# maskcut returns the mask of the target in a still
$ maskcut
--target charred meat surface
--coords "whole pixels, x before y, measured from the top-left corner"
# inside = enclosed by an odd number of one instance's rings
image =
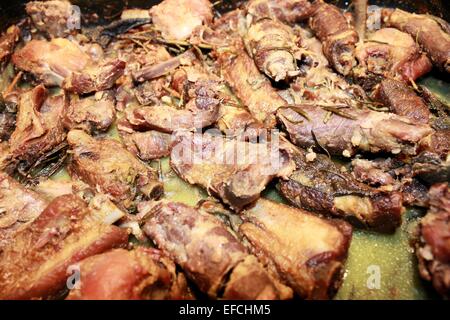
[[[108,252],[86,258],[79,263],[80,271],[80,289],[73,288],[66,299],[71,300],[152,300],[183,299],[192,298],[184,275],[176,271],[175,264],[158,250],[151,248],[138,247],[130,251],[123,249],[115,249]]]
[[[323,154],[316,154],[314,159],[309,158],[308,154],[299,149],[293,149],[294,158],[297,168],[290,176],[288,180],[280,182],[280,190],[283,196],[296,206],[313,212],[343,218],[356,225],[382,232],[393,233],[401,223],[403,210],[401,193],[380,191],[357,181],[351,174],[341,171],[338,165]]]
[[[29,223],[39,216],[47,204],[45,200],[35,192],[26,188],[5,173],[0,171],[0,249],[13,239],[15,234]]]
[[[159,5],[153,6],[150,10],[150,15],[156,28],[161,31],[163,37],[167,39],[183,40],[189,37],[196,28],[211,22],[213,18],[212,5],[208,0],[164,0]]]
[[[35,27],[40,31],[53,38],[69,36],[72,31],[70,27],[79,27],[81,16],[77,15],[70,2],[62,0],[52,0],[50,1],[32,1],[27,3],[25,8],[27,13],[31,18]]]
[[[107,92],[100,92],[99,94],[89,97],[82,98],[76,97],[72,98],[65,113],[64,120],[64,125],[67,130],[76,129],[82,129],[88,132],[103,132],[107,131],[114,121],[116,116],[115,104],[113,98],[109,97]]]
[[[310,20],[310,26],[316,35],[323,43],[323,52],[336,71],[344,75],[348,75],[353,67],[356,65],[355,54],[355,46],[359,39],[355,29],[341,10],[333,5],[324,2],[320,0],[314,3],[315,10]]]
[[[106,251],[114,247],[125,245],[128,240],[128,230],[106,224],[92,214],[83,201],[74,195],[66,195],[55,199],[47,206],[37,219],[14,237],[14,241],[8,244],[0,254],[1,259],[0,268],[0,298],[5,299],[29,299],[50,298],[64,289],[66,284],[68,267],[87,257]]]
[[[375,91],[374,97],[385,105],[392,113],[409,118],[412,122],[423,124],[428,124],[431,116],[431,112],[426,104],[412,89],[402,82],[390,79],[384,79],[379,85]]]
[[[297,106],[298,112],[293,109],[280,109],[277,114],[278,118],[285,127],[294,143],[301,147],[309,147],[318,145],[325,149],[331,154],[342,155],[349,158],[358,150],[370,152],[389,152],[395,154],[401,153],[413,155],[417,153],[417,146],[420,140],[434,132],[429,125],[412,123],[408,118],[389,113],[378,112],[367,109],[362,109],[331,107],[321,107],[309,105]]]
[[[443,71],[450,72],[450,38],[449,29],[447,23],[444,21],[439,20],[439,18],[428,15],[410,13],[399,9],[392,10],[386,9],[384,11],[384,18],[386,25],[397,28],[411,35],[421,46],[426,52],[435,65]]]
[[[350,243],[352,232],[351,226],[340,220],[327,220],[316,217],[307,212],[264,199],[259,199],[254,206],[243,212],[242,216],[243,222],[239,228],[239,232],[250,244],[253,251],[260,261],[273,271],[303,299],[329,299],[335,294],[342,281],[343,269]]]
[[[259,198],[261,193],[270,181],[276,177],[287,178],[295,167],[294,162],[287,151],[273,143],[266,142],[254,143],[214,136],[207,134],[183,134],[178,137],[171,152],[170,162],[171,166],[180,177],[191,184],[195,184],[204,188],[211,194],[219,198],[234,209],[238,211]]]
[[[81,179],[92,187],[110,195],[116,203],[125,208],[130,208],[134,205],[134,201],[140,199],[152,199],[159,198],[163,192],[162,182],[158,182],[157,172],[138,160],[117,141],[109,139],[96,139],[80,130],[73,130],[69,132],[67,139],[71,149],[72,155],[72,159],[69,168],[72,175]]]
[[[283,299],[291,297],[292,291],[272,278],[255,257],[250,255],[245,248],[225,226],[221,221],[212,216],[180,203],[168,202],[158,202],[154,203],[144,203],[139,211],[149,217],[144,227],[145,232],[157,245],[161,250],[169,255],[185,272],[190,279],[196,283],[200,290],[208,294],[212,298],[237,299]]]
[[[297,50],[296,45],[297,40],[293,30],[289,27],[275,20],[264,19],[254,22],[250,27],[245,38],[248,54],[252,56],[259,70],[276,81],[286,80],[299,74],[297,63],[294,53]]]
[[[419,267],[420,275],[426,280],[431,281],[435,289],[444,297],[448,298],[450,295],[450,205],[450,191],[448,183],[443,183],[432,186],[430,190],[430,209],[419,225],[419,230],[420,238],[416,245],[416,251],[419,261]]]

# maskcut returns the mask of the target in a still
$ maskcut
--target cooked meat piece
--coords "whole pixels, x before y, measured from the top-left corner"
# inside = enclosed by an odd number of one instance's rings
[[[145,161],[162,158],[170,155],[170,153],[172,142],[172,135],[152,130],[143,132],[136,132],[132,130],[126,122],[122,121],[118,125],[119,133],[127,149],[136,156]]]
[[[381,186],[394,185],[395,181],[394,177],[387,172],[386,173],[386,168],[383,167],[383,163],[362,159],[355,159],[351,162],[352,166],[352,173],[355,177],[358,180],[373,186]]]
[[[219,106],[220,102],[218,95],[218,83],[214,81],[200,80],[191,84],[188,90],[189,100],[184,109],[178,109],[174,107],[166,105],[162,105],[146,107],[142,107],[131,109],[127,112],[127,119],[131,125],[138,128],[153,129],[164,132],[169,133],[179,130],[194,130],[210,126],[217,121],[219,113]]]
[[[254,206],[243,212],[242,217],[244,221],[239,228],[239,232],[250,244],[253,251],[260,261],[271,269],[303,299],[328,299],[333,297],[342,282],[343,268],[349,247],[352,233],[352,227],[343,221],[335,220],[327,220],[316,217],[305,211],[264,199],[259,199]]]
[[[189,55],[191,51],[155,64],[151,64],[145,65],[140,69],[134,72],[133,73],[133,79],[138,82],[142,82],[155,79],[165,75],[173,71],[181,65],[183,59],[188,58],[187,55]]]
[[[190,183],[199,185],[206,189],[209,193],[219,198],[234,209],[239,211],[245,206],[253,202],[259,198],[261,193],[272,179],[276,177],[286,178],[291,174],[295,167],[294,163],[289,154],[284,149],[280,148],[276,141],[278,137],[274,137],[272,143],[251,143],[234,139],[229,140],[222,137],[217,137],[207,134],[186,134],[179,136],[172,149],[170,162],[173,169],[180,177]]]
[[[109,139],[95,139],[84,132],[80,130],[73,130],[69,132],[67,139],[72,151],[72,160],[69,166],[71,175],[78,177],[93,188],[112,196],[114,200],[117,204],[126,208],[131,208],[133,205],[133,201],[141,198],[152,199],[159,198],[163,192],[162,182],[158,182],[157,172],[138,160],[117,141]]]
[[[409,118],[413,123],[429,124],[431,113],[428,107],[422,99],[410,88],[404,83],[391,79],[384,79],[377,88],[374,94],[375,98],[389,108],[390,112]]]
[[[167,39],[183,40],[187,38],[191,35],[195,28],[211,22],[213,18],[212,5],[208,0],[164,0],[159,5],[153,6],[150,10],[150,14],[153,23],[157,29],[161,31],[163,37]]]
[[[445,182],[450,181],[450,158],[447,151],[447,158],[443,159],[436,152],[432,151],[423,151],[417,156],[412,159],[412,168],[414,176],[418,177],[423,181],[430,185],[441,182]],[[447,132],[445,137],[448,151],[449,132]]]
[[[9,59],[13,52],[16,44],[19,40],[20,36],[20,30],[17,26],[13,25],[7,29],[7,31],[0,36],[0,67],[3,67],[9,60]]]
[[[70,130],[75,128],[84,130],[88,132],[102,132],[107,131],[115,119],[116,113],[113,98],[109,96],[107,92],[103,92],[90,97],[82,98],[76,97],[72,98],[65,113],[64,120],[64,125],[67,130]]]
[[[432,65],[430,60],[425,55],[420,52],[420,48],[411,35],[405,33],[393,28],[383,28],[370,35],[366,41],[358,44],[356,48],[356,57],[359,63],[358,67],[353,71],[358,77],[362,77],[364,82],[366,77],[374,77],[379,76],[397,79],[408,82],[414,80],[431,71]]]
[[[256,22],[251,25],[244,39],[248,50],[248,54],[252,56],[259,70],[276,81],[285,80],[298,75],[299,73],[294,52],[299,50],[296,46],[297,40],[293,30],[289,27],[275,20],[264,19]]]
[[[20,69],[32,73],[43,82],[46,86],[61,86],[63,80],[74,72],[82,72],[90,61],[90,57],[85,53],[74,43],[66,39],[56,38],[49,42],[41,40],[33,40],[29,42],[22,48],[16,51],[12,57],[12,62]]]
[[[323,52],[336,71],[344,75],[348,75],[353,67],[356,65],[355,54],[355,46],[359,39],[356,31],[342,11],[334,5],[328,4],[321,0],[314,3],[315,10],[310,20],[310,26],[316,35],[323,43]]]
[[[275,120],[274,113],[282,106],[287,105],[284,101],[277,93],[267,78],[260,73],[253,60],[243,51],[238,51],[236,56],[231,56],[224,54],[219,58],[223,76],[233,90],[236,95],[247,108],[255,119],[264,123],[267,128],[271,128],[275,126]]]
[[[439,159],[444,160],[448,158],[450,151],[450,129],[443,129],[441,130],[437,130],[432,134],[421,140],[420,147],[421,151],[429,152],[436,154]]]
[[[85,203],[80,199],[72,195],[60,196],[52,201],[34,222],[15,236],[15,241],[7,245],[0,254],[0,299],[30,299],[49,298],[64,289],[69,275],[67,273],[68,267],[87,257],[106,251],[114,247],[126,244],[128,240],[128,230],[106,224],[91,214]]]
[[[350,157],[358,150],[372,152],[378,152],[383,151],[395,154],[401,153],[415,155],[419,141],[433,132],[429,125],[413,123],[407,118],[392,114],[363,109],[331,107],[318,107],[310,105],[302,105],[292,109],[280,109],[277,114],[278,118],[286,128],[293,142],[300,147],[310,147],[318,144],[330,153]]]
[[[26,12],[31,18],[35,27],[40,31],[43,32],[53,38],[68,36],[72,30],[70,26],[74,27],[80,24],[81,17],[77,15],[69,1],[52,0],[50,1],[31,1],[26,4]]]
[[[47,204],[39,195],[31,190],[27,189],[5,173],[0,171],[0,251],[14,236],[17,232],[26,227],[26,225],[38,217]]]
[[[296,171],[291,174],[288,180],[280,182],[280,190],[284,197],[296,206],[314,212],[344,218],[356,225],[387,233],[393,232],[401,223],[401,218],[403,210],[401,193],[396,192],[385,192],[377,190],[357,181],[351,174],[341,171],[339,167],[325,155],[317,154],[315,159],[311,161],[305,152],[292,146],[291,151],[297,166]]]
[[[103,91],[111,88],[115,84],[116,80],[123,75],[126,64],[125,62],[117,59],[113,60],[107,61],[101,64],[88,67],[79,72],[72,72],[64,81],[62,85],[65,90],[79,94],[86,94],[99,91]]]
[[[0,96],[0,142],[9,140],[10,137],[15,128],[17,108],[17,104],[6,101]]]
[[[433,186],[430,190],[430,208],[427,214],[420,222],[419,227],[420,238],[416,245],[416,251],[419,261],[419,267],[420,275],[426,280],[431,281],[436,291],[446,298],[450,298],[450,202],[450,190],[447,183],[441,183]]]
[[[246,11],[254,17],[258,19],[265,18],[276,19],[284,23],[292,25],[308,18],[313,13],[313,5],[307,0],[250,0],[246,5]]]
[[[264,132],[266,131],[263,124],[252,116],[247,109],[242,107],[229,105],[223,102],[220,107],[218,120],[217,121],[217,127],[224,133],[228,136],[232,136],[241,137],[247,139],[258,136],[260,132]]]
[[[144,231],[156,244],[160,249],[171,257],[184,271],[189,278],[198,286],[200,290],[208,294],[212,298],[235,299],[285,299],[291,297],[292,291],[280,284],[269,275],[255,257],[248,254],[245,248],[227,229],[220,220],[212,216],[180,203],[166,202],[158,202],[154,203],[143,203],[140,212],[145,214],[148,220],[144,226]]]
[[[438,18],[428,15],[417,14],[409,13],[399,9],[385,9],[383,13],[386,25],[397,28],[404,32],[409,33],[421,46],[427,53],[435,65],[445,72],[450,72],[450,36],[449,31],[443,28]]]
[[[30,166],[43,155],[55,148],[65,140],[66,134],[63,127],[62,122],[63,113],[66,105],[66,99],[65,95],[49,96],[47,91],[43,85],[40,85],[20,95],[18,110],[15,132],[14,130],[9,141],[10,147],[10,151],[13,157],[13,162],[20,163],[26,167]]]
[[[188,288],[186,280],[183,274],[177,273],[173,262],[156,249],[150,248],[138,247],[130,251],[119,249],[115,249],[108,252],[86,258],[79,263],[80,273],[80,288],[74,288],[70,292],[66,300],[152,300],[181,299],[192,298]]]

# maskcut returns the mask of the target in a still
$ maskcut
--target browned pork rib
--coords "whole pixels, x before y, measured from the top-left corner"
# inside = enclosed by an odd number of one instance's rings
[[[14,241],[7,245],[0,254],[0,299],[30,299],[49,298],[57,294],[65,288],[68,278],[68,267],[87,257],[106,251],[114,247],[126,244],[128,240],[128,230],[106,224],[100,219],[93,215],[82,200],[72,195],[60,196],[52,201],[34,222],[15,236]]]
[[[84,69],[80,72],[75,71],[63,80],[62,87],[67,91],[79,94],[86,94],[109,89],[114,86],[116,80],[122,76],[124,72],[126,64],[125,62],[117,59],[103,62],[99,65],[92,65]]]
[[[0,250],[13,238],[15,233],[24,228],[27,224],[35,219],[42,211],[46,206],[46,201],[36,193],[31,190],[27,189],[5,173],[0,171]]]
[[[274,113],[282,106],[286,105],[285,101],[279,96],[267,78],[260,73],[253,60],[248,56],[246,52],[238,50],[235,55],[222,54],[219,58],[222,75],[231,87],[236,95],[250,112],[255,119],[263,123],[268,128],[272,128],[276,123]]]
[[[7,31],[0,36],[0,67],[3,67],[8,61],[14,50],[15,46],[18,41],[20,37],[20,30],[17,26],[13,25],[7,29]]]
[[[356,225],[387,233],[392,232],[401,224],[401,217],[403,212],[402,197],[399,192],[383,192],[357,181],[351,174],[341,171],[338,165],[323,154],[316,154],[312,158],[302,150],[290,147],[297,167],[287,180],[280,182],[280,190],[284,197],[296,206],[317,213],[343,218]]]
[[[294,53],[299,50],[296,45],[298,41],[292,29],[282,23],[275,20],[264,19],[255,22],[250,26],[244,39],[248,53],[254,60],[259,70],[276,81],[286,80],[299,74],[297,63]]]
[[[183,109],[178,109],[172,106],[167,105],[145,106],[127,110],[127,119],[132,126],[141,129],[152,129],[164,132],[169,133],[179,130],[192,130],[199,129],[210,126],[218,120],[220,99],[217,94],[219,82],[207,80],[200,80],[198,81],[189,83],[187,102]]]
[[[399,9],[385,9],[383,14],[386,25],[397,28],[411,35],[421,46],[427,53],[435,65],[445,72],[450,72],[450,35],[448,25],[444,26],[442,25],[447,23],[444,21],[441,22],[438,18],[428,15],[410,13]]]
[[[341,10],[335,6],[319,0],[314,3],[315,10],[310,20],[310,26],[316,35],[323,43],[323,52],[336,71],[344,75],[348,75],[353,67],[356,65],[355,54],[355,47],[358,40],[358,35],[355,29]]]
[[[121,120],[118,124],[118,130],[123,142],[128,150],[136,156],[145,161],[162,158],[170,155],[170,152],[172,144],[172,135],[170,134],[153,130],[142,132],[135,132],[126,121]]]
[[[83,98],[76,97],[72,98],[65,113],[64,120],[64,125],[67,130],[76,129],[82,129],[88,132],[102,132],[107,131],[115,119],[116,114],[114,101],[108,94],[107,92],[102,92],[94,96]]]
[[[158,182],[157,172],[138,160],[117,141],[109,139],[95,139],[84,132],[80,130],[73,130],[69,132],[67,139],[72,151],[72,160],[69,166],[71,175],[78,177],[95,189],[105,193],[111,195],[116,203],[121,206],[127,208],[131,208],[135,200],[143,198],[148,199],[159,198],[163,192],[162,182]]]
[[[391,78],[406,82],[413,81],[427,73],[431,70],[432,66],[431,62],[426,55],[420,52],[420,48],[412,36],[393,28],[382,28],[369,36],[367,40],[358,44],[356,48],[356,57],[359,64],[353,71],[360,81],[374,81],[376,77]]]
[[[163,37],[170,40],[183,40],[189,37],[196,28],[211,22],[213,18],[212,5],[210,1],[206,0],[165,0],[150,9],[150,14],[153,23],[157,29],[161,31]]]
[[[198,287],[212,298],[237,299],[284,299],[292,297],[292,291],[271,277],[255,257],[247,253],[245,248],[225,226],[220,220],[210,215],[180,203],[168,202],[142,203],[140,212],[146,215],[148,220],[144,226],[144,232],[155,242],[157,246],[177,263]]]
[[[396,154],[401,153],[415,155],[419,141],[433,132],[430,126],[425,124],[415,124],[407,118],[393,114],[374,111],[367,109],[344,108],[334,107],[320,107],[309,105],[301,105],[291,109],[280,109],[277,114],[278,118],[286,128],[293,142],[299,147],[309,147],[318,144],[330,153],[349,157],[357,151],[378,152],[382,151]]]
[[[245,6],[247,13],[258,19],[265,18],[275,19],[287,24],[294,24],[308,18],[312,13],[314,8],[308,0],[250,0]]]
[[[86,258],[79,263],[80,273],[80,287],[72,289],[66,299],[71,300],[147,300],[188,299],[192,297],[183,274],[176,272],[175,264],[158,250],[151,248],[138,247],[130,251],[122,249],[115,249],[108,252]]]
[[[55,96],[49,96],[47,91],[42,84],[20,95],[18,109],[15,131],[12,134],[9,143],[13,163],[20,163],[27,167],[31,165],[41,156],[55,148],[65,140],[66,134],[63,127],[62,122],[63,113],[66,105],[66,98],[64,94]]]
[[[46,85],[51,86],[60,86],[65,78],[74,72],[81,72],[87,66],[90,61],[89,56],[81,50],[79,46],[66,39],[56,38],[49,42],[41,40],[33,40],[29,42],[22,48],[14,53],[12,57],[12,62],[20,69],[32,73]]]
[[[412,122],[423,124],[429,124],[431,113],[428,107],[422,99],[409,87],[404,83],[391,79],[384,79],[376,89],[374,94],[375,98],[384,104],[392,113],[409,118]]]
[[[69,35],[72,31],[70,27],[77,27],[81,20],[81,16],[77,16],[75,11],[69,1],[55,0],[49,1],[31,1],[26,4],[26,12],[31,18],[35,27],[40,31],[51,37],[64,37]]]
[[[213,136],[209,134],[184,134],[179,136],[172,149],[170,162],[172,167],[178,175],[189,183],[199,185],[206,189],[209,193],[217,197],[234,209],[238,211],[259,198],[261,193],[272,179],[276,177],[286,178],[291,174],[295,167],[294,163],[289,154],[275,142],[251,143],[234,139],[229,140],[222,137]]]
[[[350,243],[352,232],[351,226],[340,220],[327,220],[316,217],[305,211],[260,198],[254,206],[243,212],[242,216],[243,222],[239,228],[239,232],[250,244],[253,251],[260,261],[273,271],[303,299],[328,299],[333,297],[342,282],[343,269]]]
[[[430,208],[427,214],[420,222],[419,227],[420,238],[416,245],[416,251],[419,261],[419,267],[420,275],[425,279],[432,282],[435,289],[444,297],[450,298],[450,191],[448,183],[443,183],[432,186],[430,190]]]

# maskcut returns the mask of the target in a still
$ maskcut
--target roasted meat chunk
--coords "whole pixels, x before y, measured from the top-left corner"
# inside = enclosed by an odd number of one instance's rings
[[[385,9],[383,14],[386,25],[397,28],[411,35],[421,46],[427,53],[434,64],[443,71],[450,72],[450,35],[448,26],[445,21],[440,22],[439,18],[428,15],[410,13],[399,9]],[[444,29],[443,25],[446,25]]]
[[[122,121],[118,125],[119,133],[121,136],[123,142],[129,151],[142,160],[147,161],[164,157],[169,156],[172,144],[172,135],[170,134],[153,130],[142,132],[134,131],[126,122]]]
[[[101,92],[93,96],[82,98],[76,96],[71,99],[64,116],[64,125],[67,130],[76,129],[82,129],[88,132],[103,132],[108,130],[108,129],[114,121],[116,116],[115,105],[113,98],[109,96],[107,92]]]
[[[89,56],[81,50],[81,48],[74,43],[66,39],[60,38],[56,38],[49,42],[41,40],[33,40],[29,42],[22,48],[16,51],[12,57],[12,62],[20,69],[33,74],[46,85],[51,86],[60,86],[65,78],[69,76],[74,72],[81,72],[87,66],[90,61]]]
[[[316,35],[323,43],[323,52],[335,70],[343,75],[348,75],[353,67],[356,65],[355,54],[355,46],[359,39],[356,31],[342,11],[334,5],[325,3],[321,0],[314,2],[315,10],[310,20],[310,26]]]
[[[66,98],[64,94],[53,96],[49,96],[48,92],[42,84],[20,95],[16,123],[16,127],[9,140],[9,144],[13,164],[20,164],[25,168],[30,166],[43,155],[60,145],[66,139],[66,134],[63,127],[62,120],[66,103]]]
[[[277,116],[288,132],[293,142],[299,147],[310,147],[317,144],[330,153],[350,157],[358,150],[370,152],[390,152],[394,154],[402,153],[415,155],[419,141],[433,132],[429,125],[412,123],[408,118],[389,113],[378,112],[367,109],[363,109],[331,107],[321,107],[309,105],[301,105],[293,108],[279,110]]]
[[[53,38],[68,36],[75,27],[79,27],[81,19],[80,14],[76,12],[69,1],[61,0],[52,0],[50,1],[32,1],[27,3],[25,8],[27,13],[31,18],[35,27],[40,31]]]
[[[392,113],[409,118],[413,122],[423,124],[429,124],[431,113],[428,107],[422,99],[410,88],[404,83],[391,79],[384,79],[379,85],[375,91],[374,97],[385,105]]]
[[[450,191],[448,183],[443,183],[432,186],[430,190],[430,208],[427,214],[421,221],[418,228],[419,228],[420,239],[416,242],[416,251],[419,261],[419,267],[420,275],[425,279],[432,282],[435,289],[444,297],[448,298],[450,295],[450,205]]]
[[[275,137],[273,142],[252,143],[233,139],[228,139],[207,134],[183,134],[178,137],[172,149],[170,160],[171,166],[180,177],[189,183],[199,185],[206,189],[209,193],[219,198],[234,209],[238,211],[258,199],[268,183],[275,177],[287,178],[295,168],[294,163],[287,151],[279,147],[275,141],[279,137]]]
[[[18,231],[26,227],[26,225],[38,217],[47,204],[45,200],[36,193],[24,187],[5,173],[0,171],[0,251],[14,236]]]
[[[77,263],[84,258],[103,252],[117,246],[126,244],[128,240],[128,231],[105,223],[100,219],[91,213],[84,201],[72,195],[66,195],[57,198],[50,203],[39,216],[25,229],[15,235],[14,240],[6,246],[0,254],[0,299],[30,299],[49,298],[57,294],[64,289],[70,275],[67,274],[69,266]]]
[[[246,46],[248,50],[248,54],[253,58],[259,70],[276,81],[286,80],[299,74],[297,62],[293,52],[298,51],[296,43],[298,42],[292,29],[288,26],[275,20],[264,19],[253,23],[249,28],[245,38]]]
[[[20,30],[17,26],[13,25],[7,29],[5,33],[3,33],[0,37],[0,67],[3,67],[9,60],[12,54],[16,44],[18,41],[20,37]]]
[[[161,31],[163,37],[167,39],[183,40],[187,38],[191,35],[195,28],[211,22],[213,18],[212,5],[208,0],[164,0],[159,5],[153,6],[150,10],[150,15],[156,28]]]
[[[381,191],[359,182],[349,173],[341,171],[338,165],[323,154],[315,154],[313,158],[302,150],[292,147],[291,149],[297,168],[290,176],[288,180],[280,181],[280,190],[283,196],[296,206],[317,213],[343,218],[357,226],[369,228],[381,232],[393,232],[400,225],[403,210],[401,193]]]
[[[71,290],[66,300],[149,300],[186,299],[192,298],[184,275],[176,271],[175,264],[158,250],[151,248],[138,247],[130,251],[123,249],[115,249],[108,252],[86,258],[79,263],[80,277],[80,286]]]
[[[72,158],[69,168],[70,172],[74,177],[78,177],[93,188],[110,195],[119,206],[129,209],[134,205],[134,200],[141,199],[152,199],[159,198],[163,192],[162,182],[158,182],[157,172],[138,160],[117,141],[109,139],[95,139],[83,131],[79,130],[73,130],[69,132],[67,139],[71,148]]]
[[[376,80],[377,77],[382,78],[386,77],[408,82],[413,81],[431,71],[432,66],[431,62],[427,56],[421,53],[420,48],[411,35],[393,28],[383,28],[370,35],[366,41],[358,43],[356,50],[356,57],[358,61],[358,65],[353,71],[356,77],[361,81],[367,82]]]
[[[269,18],[274,20],[278,20],[284,23],[292,25],[305,19],[309,18],[313,11],[313,7],[311,2],[307,0],[249,0],[245,7],[248,14],[250,14],[257,19],[265,18]]]
[[[250,244],[253,251],[260,261],[273,271],[303,299],[328,299],[333,297],[342,282],[343,270],[343,265],[346,259],[352,233],[352,227],[343,221],[322,219],[312,215],[308,212],[261,198],[250,208],[242,213],[243,222],[239,228],[239,232]]]
[[[236,95],[250,112],[255,119],[263,123],[267,128],[271,128],[276,124],[274,114],[278,109],[286,104],[284,100],[279,96],[267,78],[260,73],[254,61],[243,51],[238,50],[235,55],[223,54],[219,59],[223,77],[231,87]]]
[[[144,232],[155,242],[157,246],[177,263],[198,287],[212,298],[235,299],[286,299],[292,295],[292,291],[271,277],[255,257],[249,254],[244,247],[219,219],[180,203],[168,202],[142,203],[140,213],[145,215],[148,220],[144,226]]]

